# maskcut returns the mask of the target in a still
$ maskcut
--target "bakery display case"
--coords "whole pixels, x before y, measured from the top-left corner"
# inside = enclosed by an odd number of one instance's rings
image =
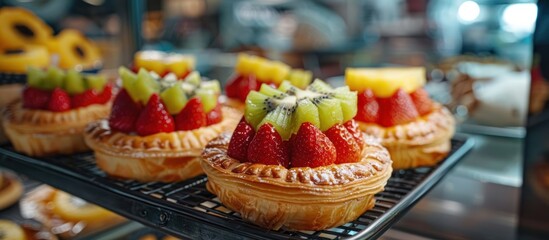
[[[544,209],[548,205],[543,146],[543,118],[547,99],[545,79],[543,2],[486,0],[370,1],[205,0],[121,1],[7,1],[0,3],[0,239],[545,239],[548,219],[534,209]]]

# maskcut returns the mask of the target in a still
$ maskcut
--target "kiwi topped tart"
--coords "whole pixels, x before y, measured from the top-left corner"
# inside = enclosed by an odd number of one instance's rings
[[[2,121],[6,134],[16,150],[32,156],[40,156],[60,154],[68,154],[89,150],[83,141],[82,133],[87,123],[107,116],[110,109],[110,102],[112,95],[112,85],[103,77],[99,75],[84,75],[73,70],[63,71],[54,67],[44,70],[30,68],[27,74],[27,83],[22,92],[22,98],[8,105],[4,113]]]
[[[223,107],[218,103],[220,92],[220,86],[218,81],[202,81],[199,72],[192,72],[184,79],[180,79],[174,74],[170,73],[162,77],[155,73],[140,68],[137,74],[123,67],[118,70],[122,81],[122,88],[114,100],[112,111],[109,118],[97,121],[89,125],[85,133],[86,143],[94,150],[97,164],[104,171],[113,176],[144,181],[178,181],[193,177],[202,173],[198,161],[201,151],[208,141],[217,136],[222,132],[232,129],[237,124],[240,114],[234,110]]]
[[[133,66],[136,71],[141,68],[152,71],[161,76],[164,76],[169,73],[173,73],[178,79],[182,79],[192,72],[195,67],[195,59],[192,55],[188,55],[173,53],[167,53],[159,51],[148,50],[137,52],[134,56]]]
[[[269,229],[317,230],[325,229],[343,224],[356,218],[375,205],[374,195],[383,189],[392,171],[391,160],[387,151],[373,139],[364,137],[353,119],[357,110],[356,104],[357,100],[356,92],[350,91],[348,87],[332,88],[320,80],[316,80],[304,90],[298,88],[287,82],[282,82],[277,89],[263,83],[259,91],[252,91],[247,95],[245,113],[232,135],[224,134],[208,143],[202,155],[202,166],[208,177],[207,189],[215,194],[224,205],[237,212],[246,220]]]
[[[268,60],[268,59],[250,55],[240,54],[237,59],[235,67],[235,73],[228,81],[228,83],[225,88],[228,98],[227,105],[240,109],[244,109],[244,103],[249,92],[253,90],[259,90],[262,83],[269,84],[276,87],[280,85],[283,80],[287,80],[296,87],[302,89],[309,85],[312,79],[312,72],[298,69],[292,69],[287,65],[281,62]]]
[[[393,169],[403,169],[424,166],[431,166],[436,164],[446,156],[450,150],[450,141],[455,129],[455,120],[447,109],[432,100],[423,88],[425,81],[425,68],[366,68],[352,69],[346,69],[346,83],[350,88],[358,92],[358,110],[355,119],[359,124],[361,130],[367,134],[379,138],[383,146],[387,148],[393,158]]]

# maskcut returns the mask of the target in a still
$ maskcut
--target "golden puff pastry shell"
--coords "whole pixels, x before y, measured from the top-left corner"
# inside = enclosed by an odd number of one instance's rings
[[[110,109],[110,104],[96,104],[63,112],[54,112],[41,110],[25,109],[20,101],[8,105],[3,114],[2,123],[6,134],[16,150],[31,156],[43,156],[61,154],[70,154],[89,150],[84,141],[82,133],[88,123],[108,116]]]
[[[224,134],[208,143],[203,153],[201,164],[209,179],[207,185],[208,189],[218,196],[221,202],[232,210],[239,212],[244,219],[269,229],[278,229],[282,227],[289,229],[302,230],[316,230],[334,227],[355,219],[374,205],[373,195],[383,190],[392,171],[390,158],[387,150],[370,138],[366,141],[362,154],[362,158],[360,162],[325,166],[314,168],[293,168],[287,169],[281,166],[274,165],[254,164],[247,162],[242,163],[228,156],[227,150],[231,135]]]
[[[89,124],[85,131],[85,139],[87,144],[95,151],[99,151],[116,156],[123,156],[139,158],[174,157],[199,156],[203,149],[209,141],[225,131],[232,131],[238,123],[240,115],[236,110],[226,107],[222,107],[223,119],[220,123],[187,131],[177,131],[166,133],[159,133],[146,136],[142,136],[115,131],[111,130],[106,119],[94,122]]]
[[[417,120],[409,123],[390,127],[383,127],[379,125],[370,123],[366,123],[358,121],[360,129],[367,135],[378,138],[383,146],[387,148],[391,155],[394,169],[403,169],[424,166],[431,166],[436,164],[446,156],[450,150],[451,146],[450,141],[455,131],[455,121],[452,115],[446,108],[436,104],[432,112],[421,117]]]

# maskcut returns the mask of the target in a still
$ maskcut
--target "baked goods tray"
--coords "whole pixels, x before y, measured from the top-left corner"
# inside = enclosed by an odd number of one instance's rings
[[[452,150],[448,157],[437,166],[394,172],[383,192],[376,195],[377,200],[374,208],[368,211],[356,220],[335,228],[319,231],[289,231],[285,230],[269,231],[242,220],[238,214],[224,207],[215,196],[206,190],[205,184],[207,179],[204,175],[180,183],[163,183],[155,182],[145,183],[110,178],[95,165],[93,154],[89,153],[43,158],[32,158],[15,152],[11,146],[0,146],[0,165],[14,170],[111,210],[128,218],[179,237],[194,239],[359,239],[378,237],[435,185],[473,146],[472,140],[465,137],[457,136],[452,139]]]

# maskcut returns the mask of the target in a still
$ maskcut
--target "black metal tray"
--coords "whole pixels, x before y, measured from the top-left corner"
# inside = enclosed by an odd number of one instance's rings
[[[378,237],[423,196],[442,178],[473,145],[472,140],[457,136],[452,139],[452,149],[450,155],[437,166],[394,172],[383,192],[376,195],[377,200],[374,208],[368,211],[356,220],[335,228],[319,231],[269,231],[242,220],[238,214],[225,208],[214,195],[205,189],[206,176],[200,176],[180,183],[161,183],[157,182],[145,183],[110,178],[95,165],[93,154],[89,153],[43,158],[33,158],[14,152],[11,146],[0,147],[0,165],[11,169],[102,206],[128,218],[179,237],[195,239],[295,239],[358,239]]]

